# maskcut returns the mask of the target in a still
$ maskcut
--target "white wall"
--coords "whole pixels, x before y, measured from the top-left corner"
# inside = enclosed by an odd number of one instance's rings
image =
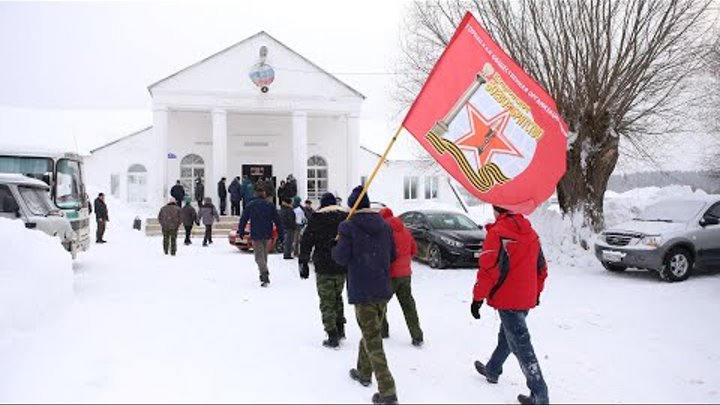
[[[141,164],[148,170],[152,170],[152,149],[148,146],[152,144],[152,130],[148,129],[140,133],[98,150],[85,159],[85,172],[86,180],[92,188],[108,195],[111,195],[111,174],[117,174],[119,178],[119,191],[118,198],[123,201],[127,201],[127,177],[129,167],[134,164]],[[90,195],[92,201],[96,196]],[[148,177],[153,175],[148,171]]]

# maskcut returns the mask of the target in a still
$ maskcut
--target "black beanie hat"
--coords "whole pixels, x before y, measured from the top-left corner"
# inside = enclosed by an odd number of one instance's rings
[[[364,186],[356,186],[348,198],[348,206],[353,207],[358,198],[362,192]],[[369,197],[366,193],[358,205],[357,209],[370,208],[370,202]]]
[[[336,200],[335,196],[331,193],[328,192],[323,194],[320,200],[320,207],[323,208],[331,205],[335,205],[336,204]]]

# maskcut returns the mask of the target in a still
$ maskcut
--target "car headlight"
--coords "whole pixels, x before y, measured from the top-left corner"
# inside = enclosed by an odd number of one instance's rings
[[[464,246],[462,242],[456,240],[448,237],[442,236],[438,237],[445,243],[448,245],[459,248]]]
[[[661,235],[646,235],[639,240],[638,244],[643,245],[649,246],[655,248],[659,248],[662,244],[662,239]]]

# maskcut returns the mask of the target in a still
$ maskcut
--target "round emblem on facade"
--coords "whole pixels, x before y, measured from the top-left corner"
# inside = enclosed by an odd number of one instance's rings
[[[250,78],[256,86],[260,88],[263,93],[268,92],[269,88],[268,86],[274,81],[275,75],[274,69],[268,64],[266,62],[267,55],[268,51],[266,46],[261,46],[259,53],[260,53],[260,58],[258,63],[253,66],[249,74]]]

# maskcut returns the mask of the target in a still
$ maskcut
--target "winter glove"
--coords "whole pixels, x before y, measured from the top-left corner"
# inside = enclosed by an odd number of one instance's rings
[[[471,305],[471,312],[472,316],[476,319],[480,319],[481,317],[479,311],[484,302],[484,300],[480,300],[478,301],[473,301]]]
[[[299,265],[300,278],[303,279],[308,279],[309,277],[309,266],[307,262],[300,262]]]

